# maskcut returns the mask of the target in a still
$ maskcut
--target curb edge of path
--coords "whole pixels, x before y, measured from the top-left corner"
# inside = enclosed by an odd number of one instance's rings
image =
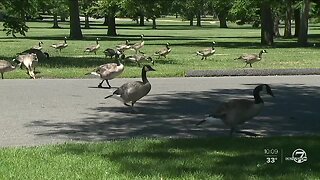
[[[239,69],[219,70],[191,70],[186,73],[185,77],[207,77],[226,76],[267,76],[288,75],[320,75],[320,68],[313,68],[293,69],[249,69],[245,68],[247,69]]]

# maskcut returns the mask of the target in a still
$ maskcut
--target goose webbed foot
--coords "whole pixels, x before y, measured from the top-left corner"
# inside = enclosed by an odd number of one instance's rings
[[[104,80],[103,80],[99,83],[98,88],[103,88],[102,85],[102,84]]]
[[[123,104],[129,107],[131,107],[129,104],[125,103]]]
[[[108,86],[107,88],[110,89],[111,87],[111,86],[108,81],[107,79],[106,82]]]

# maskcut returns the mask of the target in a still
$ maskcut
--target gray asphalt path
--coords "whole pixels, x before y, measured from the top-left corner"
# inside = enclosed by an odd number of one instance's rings
[[[263,77],[226,77],[204,78],[150,78],[152,89],[149,95],[136,103],[136,114],[130,113],[130,109],[115,99],[104,99],[104,97],[111,94],[114,89],[100,89],[96,87],[100,81],[99,79],[67,79],[63,80],[59,79],[15,80],[0,80],[0,110],[1,114],[0,121],[0,146],[28,146],[76,141],[94,141],[136,137],[186,137],[227,136],[229,131],[225,126],[215,127],[208,124],[198,127],[194,124],[203,119],[208,112],[216,107],[223,101],[233,98],[251,98],[252,90],[257,84],[264,83],[270,84],[275,94],[275,98],[265,96],[266,107],[260,115],[251,121],[243,125],[240,129],[256,133],[262,136],[320,134],[320,116],[319,112],[320,98],[320,76],[265,76]],[[138,79],[116,79],[109,82],[118,88],[121,84]]]

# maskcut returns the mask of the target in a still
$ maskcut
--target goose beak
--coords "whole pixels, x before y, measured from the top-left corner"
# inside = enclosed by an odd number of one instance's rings
[[[150,71],[157,71],[155,69],[151,67],[149,70]]]

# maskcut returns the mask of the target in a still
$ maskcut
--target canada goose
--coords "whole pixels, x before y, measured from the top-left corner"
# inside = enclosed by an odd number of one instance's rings
[[[139,50],[140,53],[140,49],[144,47],[144,43],[145,43],[143,38],[144,36],[142,33],[141,37],[141,41],[136,43],[132,45],[131,44],[131,49],[135,50],[136,55],[137,54]]]
[[[106,48],[108,49],[104,50],[104,53],[106,57],[110,56],[108,57],[113,58],[113,56],[120,55],[122,54],[121,51],[110,48]]]
[[[137,63],[139,67],[141,66],[140,63],[144,61],[149,61],[153,64],[151,65],[154,65],[154,61],[153,60],[150,56],[145,56],[144,54],[140,55],[136,54],[134,55],[125,57],[124,59],[126,60],[130,60],[129,61]]]
[[[213,40],[212,45],[212,47],[207,49],[204,49],[199,51],[198,50],[196,54],[202,56],[201,60],[205,59],[206,61],[207,57],[208,57],[214,54],[215,52],[214,45],[216,44]]]
[[[106,96],[105,99],[112,97],[121,101],[125,104],[123,105],[130,106],[127,103],[131,102],[131,106],[132,110],[135,103],[137,101],[148,94],[149,93],[151,89],[151,85],[147,78],[146,73],[146,72],[151,71],[156,71],[149,65],[144,65],[142,68],[142,81],[138,81],[126,83],[124,84],[115,91],[114,91],[112,95]]]
[[[125,44],[117,45],[116,48],[118,51],[123,52],[129,49],[131,49],[131,46],[129,44],[129,39],[128,41],[127,39]]]
[[[38,44],[38,46],[34,46],[30,49],[42,50],[42,48],[41,44],[43,44],[43,42],[41,40]]]
[[[96,38],[96,45],[92,45],[86,48],[84,52],[90,52],[88,53],[93,52],[94,52],[95,55],[96,53],[100,48],[99,39],[100,38]]]
[[[67,37],[64,37],[64,42],[55,44],[53,44],[50,46],[58,50],[58,48],[60,52],[62,52],[60,51],[68,46],[66,39],[67,41]]]
[[[246,64],[244,67],[246,67],[249,63],[251,68],[252,66],[252,64],[256,62],[261,60],[262,59],[262,55],[263,53],[267,53],[267,51],[266,50],[262,50],[258,53],[260,54],[246,54],[239,57],[234,60],[236,60],[241,59],[242,61],[243,59]]]
[[[31,53],[36,54],[38,61],[35,61],[33,64],[34,64],[33,67],[34,73],[38,73],[40,72],[36,72],[35,68],[38,62],[39,61],[43,61],[44,60],[49,59],[49,54],[47,52],[43,52],[40,50],[34,49],[30,48],[32,49],[29,49],[17,54],[18,55],[33,54]],[[22,69],[22,66],[19,67]],[[24,65],[23,62],[22,65]]]
[[[17,63],[21,66],[22,64],[27,68],[27,72],[31,78],[35,79],[35,67],[38,63],[38,59],[36,54],[32,53],[28,54],[19,55],[17,58],[18,59],[13,59],[13,61]]]
[[[260,91],[264,91],[268,94],[274,97],[273,93],[269,85],[265,84],[261,84],[256,87],[253,91],[254,100],[248,99],[236,99],[226,102],[221,105],[211,114],[204,120],[203,120],[196,124],[199,125],[205,121],[209,121],[213,123],[218,123],[222,121],[226,125],[231,128],[230,129],[230,136],[235,131],[238,125],[242,124],[251,119],[260,113],[264,106],[264,102],[260,96]]]
[[[171,52],[171,48],[168,46],[171,44],[167,43],[166,46],[167,47],[163,49],[155,52],[154,55],[157,55],[159,59],[161,56],[162,56],[166,58],[166,54],[167,55]]]
[[[49,54],[46,52],[44,52],[40,50],[31,48],[31,49],[26,50],[18,54],[18,55],[25,54],[29,54],[33,53],[36,54],[38,59],[41,60],[49,59]]]
[[[13,70],[17,67],[15,66],[14,66],[9,62],[4,60],[0,60],[0,68],[1,78],[4,79],[4,75],[3,77],[4,72],[8,72]]]
[[[95,71],[90,73],[91,74],[99,76],[102,80],[97,87],[102,88],[102,84],[105,80],[108,85],[108,88],[111,88],[111,84],[110,86],[108,79],[109,80],[113,79],[121,74],[124,70],[124,65],[122,64],[121,63],[119,59],[117,58],[118,59],[117,63],[111,63],[100,65]],[[115,56],[118,57],[118,55]]]

